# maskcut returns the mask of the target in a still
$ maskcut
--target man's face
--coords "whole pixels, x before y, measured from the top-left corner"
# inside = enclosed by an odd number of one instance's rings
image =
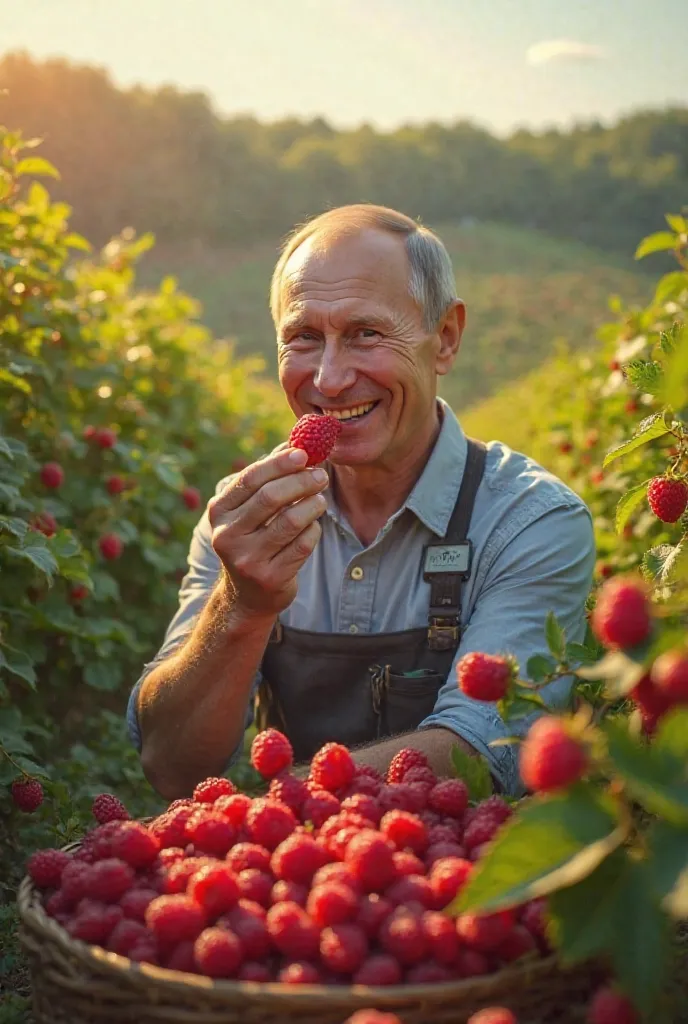
[[[435,414],[436,374],[447,372],[453,362],[463,323],[463,306],[451,312],[449,334],[443,322],[433,334],[424,327],[421,312],[409,293],[409,267],[403,237],[367,228],[359,232],[332,237],[317,235],[303,243],[286,263],[282,279],[281,304],[277,328],[279,378],[291,408],[297,417],[309,412],[356,412],[355,416],[342,419],[342,428],[331,461],[346,465],[385,463],[414,447],[420,435],[425,436]]]

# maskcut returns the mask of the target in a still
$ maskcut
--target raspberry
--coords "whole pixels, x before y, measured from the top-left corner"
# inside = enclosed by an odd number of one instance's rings
[[[206,804],[214,804],[220,797],[227,796],[233,796],[236,792],[236,788],[232,782],[228,779],[220,777],[209,777],[201,782],[194,788],[193,799],[195,803]]]
[[[253,901],[265,907],[271,906],[271,897],[274,880],[272,874],[255,868],[249,868],[238,873],[238,884],[242,899]]]
[[[111,839],[111,846],[112,854],[136,868],[141,868],[153,863],[160,849],[159,840],[141,823],[134,821],[126,821],[119,823]]]
[[[116,902],[130,889],[134,881],[134,871],[123,859],[112,858],[97,862],[92,866],[87,889],[87,895],[105,903]]]
[[[685,511],[688,504],[688,487],[684,480],[674,480],[661,476],[652,479],[649,484],[647,494],[649,506],[657,518],[666,523],[675,523]]]
[[[62,874],[60,890],[66,904],[75,904],[88,894],[93,867],[80,861],[73,860],[64,867]]]
[[[205,927],[206,919],[204,910],[196,901],[185,895],[162,895],[153,900],[146,910],[145,919],[146,925],[158,940],[165,945],[171,945],[183,940],[195,940]]]
[[[456,669],[459,689],[467,696],[476,700],[491,702],[502,700],[507,692],[514,673],[513,664],[507,658],[474,651],[466,654],[458,661]]]
[[[308,897],[306,908],[307,912],[320,927],[324,927],[345,922],[355,918],[358,910],[359,899],[355,892],[346,885],[330,882],[312,889]]]
[[[496,955],[499,959],[508,963],[516,961],[522,957],[537,952],[537,944],[530,931],[523,924],[516,924],[509,932],[503,942],[497,947]]]
[[[402,877],[409,875],[423,874],[425,870],[423,862],[413,853],[404,850],[395,852],[393,858],[397,876]]]
[[[112,842],[115,835],[122,828],[123,822],[119,819],[95,827],[83,838],[81,850],[91,853],[91,862],[114,856]]]
[[[661,696],[672,704],[683,704],[688,703],[688,656],[683,652],[674,650],[663,653],[656,659],[651,669],[650,676],[652,683]]]
[[[275,850],[277,846],[292,833],[297,824],[297,820],[291,810],[285,805],[273,800],[264,798],[254,799],[246,815],[245,824],[251,840],[271,851]]]
[[[318,869],[314,875],[311,884],[313,889],[317,887],[331,883],[336,883],[347,887],[360,896],[361,890],[360,885],[346,865],[340,862],[329,863]]]
[[[168,807],[166,813],[171,813],[181,808],[188,808],[195,809],[195,803],[193,799],[187,798],[180,798],[173,800]]]
[[[394,906],[405,905],[416,902],[429,909],[435,908],[435,896],[429,880],[422,875],[410,875],[402,878],[393,883],[385,892],[385,896]]]
[[[333,792],[349,785],[354,777],[356,767],[349,751],[345,746],[335,743],[327,743],[314,756],[311,763],[310,776],[318,788]]]
[[[421,918],[400,907],[381,926],[378,937],[380,945],[389,953],[396,957],[403,966],[410,966],[425,959],[428,951],[428,941],[424,932]]]
[[[624,995],[612,987],[605,987],[597,991],[588,1008],[587,1017],[589,1024],[638,1024],[639,1018],[630,1000]]]
[[[107,940],[107,950],[122,956],[128,956],[130,950],[138,943],[147,938],[149,934],[146,928],[141,922],[124,917],[114,927]]]
[[[431,789],[439,782],[437,777],[430,767],[419,765],[414,767],[410,767],[405,773],[402,780],[406,784],[421,783]]]
[[[198,973],[196,962],[194,956],[194,943],[187,940],[177,944],[172,951],[166,961],[165,965],[167,969],[187,973]]]
[[[236,876],[227,864],[218,863],[217,865],[203,867],[190,878],[187,888],[187,895],[203,907],[207,919],[210,920],[225,912],[235,905],[240,896],[240,891]]]
[[[426,827],[421,820],[414,815],[405,811],[393,810],[385,814],[380,823],[380,832],[388,838],[398,850],[410,849],[411,851],[419,854],[424,852],[428,844],[428,837]]]
[[[105,483],[106,489],[110,495],[115,496],[120,495],[126,488],[126,481],[119,475],[115,474],[108,477]]]
[[[407,803],[408,809],[414,813],[420,813],[427,808],[429,795],[433,787],[427,782],[410,782],[406,781],[400,785],[404,786],[408,794],[408,798]]]
[[[130,960],[138,962],[144,962],[156,965],[159,963],[158,952],[154,938],[147,937],[139,942],[130,950],[128,955]]]
[[[120,899],[119,904],[123,911],[125,918],[129,918],[133,920],[142,921],[145,919],[145,913],[152,900],[158,897],[159,893],[152,889],[129,889]]]
[[[376,799],[370,795],[362,794],[357,794],[348,797],[342,801],[341,807],[343,811],[351,811],[362,815],[375,825],[378,825],[382,816],[382,811]]]
[[[447,825],[440,824],[434,826],[428,830],[428,840],[429,844],[446,843],[457,843],[458,841],[456,833],[454,829]]]
[[[94,817],[101,825],[116,820],[128,820],[130,817],[129,813],[122,802],[117,798],[110,794],[100,794],[94,800],[92,804],[92,813]]]
[[[305,909],[309,891],[307,887],[299,883],[284,880],[280,880],[273,885],[270,896],[270,901],[272,905],[284,902],[294,903]]]
[[[521,922],[539,942],[546,941],[547,919],[547,905],[544,898],[536,898],[525,904],[521,910],[520,915]]]
[[[346,798],[357,795],[364,795],[376,797],[380,790],[383,784],[382,780],[376,779],[367,774],[356,774],[348,788],[342,792],[342,796]]]
[[[18,809],[26,813],[32,813],[42,804],[44,795],[42,785],[38,780],[30,778],[20,778],[14,780],[11,787],[11,792],[14,802]]]
[[[450,857],[434,863],[429,877],[430,885],[435,896],[436,906],[441,909],[447,906],[463,888],[473,872],[473,865],[468,861],[463,859]]]
[[[291,902],[282,902],[270,908],[266,919],[267,929],[274,945],[282,954],[300,959],[310,960],[318,953],[320,932],[316,924],[298,904]]]
[[[393,859],[394,847],[381,833],[368,829],[364,829],[352,838],[347,847],[344,859],[355,877],[366,891],[385,889],[397,877]]]
[[[205,853],[220,857],[224,857],[232,845],[236,837],[236,830],[223,814],[205,808],[194,813],[187,823],[185,831],[188,841],[192,842],[197,849]]]
[[[491,971],[491,967],[490,963],[485,955],[473,949],[466,948],[460,950],[455,967],[458,977],[463,979],[478,976],[488,975]]]
[[[353,984],[371,986],[391,986],[400,984],[402,980],[402,971],[398,961],[392,956],[384,953],[371,955],[364,961],[353,977]]]
[[[319,835],[321,839],[327,838],[334,835],[342,829],[349,827],[355,827],[358,831],[365,828],[372,829],[374,824],[357,812],[353,811],[342,811],[328,818],[320,829]]]
[[[422,810],[417,794],[412,788],[404,783],[389,783],[382,786],[377,796],[378,803],[384,813],[393,810],[402,810],[410,812],[414,812]],[[426,803],[425,793],[422,797],[422,803]]]
[[[214,928],[207,928],[199,934],[194,943],[194,958],[199,971],[206,976],[214,978],[229,978],[234,976],[242,960],[242,951],[240,941],[234,933],[226,929]]]
[[[499,911],[491,914],[484,914],[466,913],[459,916],[456,921],[456,928],[459,938],[469,947],[480,952],[486,953],[494,951],[503,942],[514,923],[514,914],[510,911]]]
[[[41,481],[47,488],[56,489],[60,487],[64,481],[64,471],[59,463],[55,462],[48,462],[41,467],[40,474]]]
[[[349,975],[354,973],[362,964],[368,953],[368,940],[363,930],[358,925],[350,923],[343,923],[325,927],[320,937],[320,957],[325,966],[336,973]]]
[[[107,560],[115,560],[120,557],[124,548],[124,544],[121,538],[116,533],[105,533],[99,540],[99,549],[103,557]]]
[[[216,863],[209,858],[188,857],[171,865],[163,874],[163,892],[168,895],[185,893],[191,877],[204,866],[209,863]]]
[[[294,961],[283,966],[278,975],[278,981],[284,984],[292,985],[317,984],[322,980],[319,971],[313,964],[303,961]]]
[[[294,813],[298,815],[304,803],[309,797],[309,792],[304,781],[285,772],[272,779],[268,792],[268,797],[284,804],[290,808]]]
[[[549,792],[567,787],[581,778],[588,766],[588,755],[581,743],[569,735],[563,722],[550,716],[544,716],[537,720],[531,727],[520,749],[520,770],[522,781],[527,788],[535,792]]]
[[[361,897],[356,921],[371,940],[375,939],[383,922],[390,916],[394,909],[390,901],[376,894],[368,894]]]
[[[340,803],[336,796],[325,790],[316,790],[304,801],[300,814],[302,822],[311,822],[315,828],[319,828],[330,818],[337,814],[340,809]]]
[[[28,873],[35,885],[41,888],[55,888],[59,886],[63,871],[71,859],[67,852],[56,849],[44,849],[36,852],[30,857],[27,867]]]
[[[485,812],[475,816],[465,828],[463,836],[463,844],[468,851],[491,841],[500,827],[500,823],[493,813]]]
[[[263,778],[271,779],[291,767],[293,760],[293,749],[287,737],[277,730],[271,728],[256,734],[251,746],[250,759],[252,765]]]
[[[642,676],[629,695],[641,710],[645,714],[659,719],[670,707],[670,702],[667,698],[653,682],[652,671]]]
[[[92,436],[96,444],[103,449],[113,448],[117,441],[117,436],[114,430],[106,427],[101,428],[97,428]]]
[[[110,906],[94,901],[83,901],[85,905],[67,925],[67,931],[71,937],[91,944],[103,945],[112,931],[122,918],[122,910],[116,906]]]
[[[413,967],[406,972],[405,979],[406,984],[412,985],[427,984],[435,984],[453,980],[454,974],[444,965],[430,961],[426,961]]]
[[[213,810],[216,814],[220,814],[230,822],[237,828],[244,824],[246,816],[252,804],[252,799],[243,793],[238,793],[231,796],[223,796],[216,800],[213,806]]]
[[[247,961],[240,967],[236,976],[239,981],[243,981],[259,983],[265,983],[270,981],[272,977],[271,973],[266,965],[257,962]]]
[[[47,512],[43,511],[32,517],[30,524],[30,528],[35,531],[40,532],[49,538],[55,535],[59,526],[54,516]]]
[[[190,510],[195,510],[199,508],[202,502],[201,492],[195,487],[191,486],[187,486],[182,490],[181,495],[184,505]]]
[[[309,835],[293,834],[280,844],[274,852],[271,859],[271,868],[276,878],[288,880],[304,884],[309,883],[316,871],[331,859],[326,850]]]
[[[374,1009],[364,1009],[357,1011],[344,1022],[344,1024],[403,1024],[397,1014],[380,1012]]]
[[[249,869],[255,869],[265,872],[270,870],[270,854],[264,847],[251,843],[239,843],[230,849],[226,856],[226,861],[236,873]]]
[[[446,842],[436,843],[428,847],[425,856],[425,863],[427,868],[432,868],[436,862],[444,859],[451,858],[465,859],[467,855],[464,847],[455,842]]]
[[[261,960],[268,955],[270,948],[270,942],[263,908],[243,899],[230,913],[217,922],[219,927],[228,926],[239,939],[245,957],[255,960]]]
[[[292,429],[288,442],[290,446],[304,450],[308,456],[306,467],[315,466],[328,458],[335,444],[341,430],[341,423],[336,417],[325,414],[306,414],[299,419]]]
[[[403,781],[406,773],[412,768],[420,767],[429,769],[430,765],[427,756],[421,751],[414,748],[402,748],[392,759],[388,768],[385,781],[388,783],[397,783]]]
[[[327,849],[332,855],[340,860],[344,860],[349,843],[359,834],[359,829],[355,826],[348,826],[339,830],[334,836],[326,838],[324,841]]]
[[[501,824],[509,818],[513,813],[511,806],[503,798],[495,794],[477,804],[476,810],[481,813],[488,813],[494,816]]]
[[[437,812],[447,816],[458,818],[462,815],[468,805],[469,793],[466,785],[461,779],[448,779],[438,783],[430,792],[428,800],[429,806]]]
[[[471,1016],[468,1020],[467,1024],[518,1024],[517,1018],[509,1009],[501,1007],[490,1007],[481,1010]]]
[[[454,921],[444,914],[429,910],[423,914],[421,921],[424,935],[427,941],[429,954],[437,962],[443,964],[455,964],[459,949],[459,942]]]
[[[590,618],[591,629],[596,638],[608,647],[631,648],[642,643],[650,635],[652,624],[649,603],[646,590],[641,580],[631,576],[617,576],[603,584],[598,593],[597,602]]]

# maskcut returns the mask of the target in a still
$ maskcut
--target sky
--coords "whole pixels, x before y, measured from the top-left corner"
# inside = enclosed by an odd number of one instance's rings
[[[19,0],[0,0],[0,53],[22,48],[37,58],[56,56],[106,67],[117,84],[176,85],[181,89],[206,91],[218,112],[228,115],[251,113],[262,120],[323,116],[338,128],[368,123],[384,131],[405,123],[470,119],[501,135],[523,126],[538,130],[596,119],[606,123],[636,109],[688,104],[688,0]]]

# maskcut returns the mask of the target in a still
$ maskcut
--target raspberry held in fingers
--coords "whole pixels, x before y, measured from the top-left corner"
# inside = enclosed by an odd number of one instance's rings
[[[303,449],[308,455],[307,466],[314,466],[327,459],[335,444],[341,430],[341,423],[334,416],[314,414],[308,414],[301,417],[292,429],[288,442],[295,448]]]

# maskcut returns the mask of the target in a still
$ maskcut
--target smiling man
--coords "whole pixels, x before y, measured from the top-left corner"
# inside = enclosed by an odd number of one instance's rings
[[[270,301],[277,334],[280,382],[294,414],[327,413],[341,419],[341,432],[326,467],[305,469],[306,454],[285,445],[240,473],[222,480],[195,531],[179,605],[161,649],[131,693],[129,726],[151,784],[168,799],[188,794],[202,777],[223,773],[239,751],[257,699],[259,723],[277,726],[289,736],[298,760],[306,760],[324,743],[333,739],[350,745],[358,760],[384,770],[399,748],[413,746],[425,752],[438,774],[448,774],[453,744],[487,760],[497,788],[516,794],[520,786],[513,746],[491,744],[509,734],[494,705],[473,701],[457,690],[455,664],[466,652],[512,653],[523,663],[543,647],[546,612],[554,610],[571,640],[582,640],[595,556],[590,513],[576,494],[534,462],[495,440],[486,446],[467,438],[452,410],[437,395],[437,380],[454,366],[465,326],[465,305],[456,295],[452,263],[440,239],[402,214],[377,206],[358,205],[334,209],[311,221],[288,240],[274,271]],[[543,693],[553,706],[566,700],[570,683],[562,679]]]

